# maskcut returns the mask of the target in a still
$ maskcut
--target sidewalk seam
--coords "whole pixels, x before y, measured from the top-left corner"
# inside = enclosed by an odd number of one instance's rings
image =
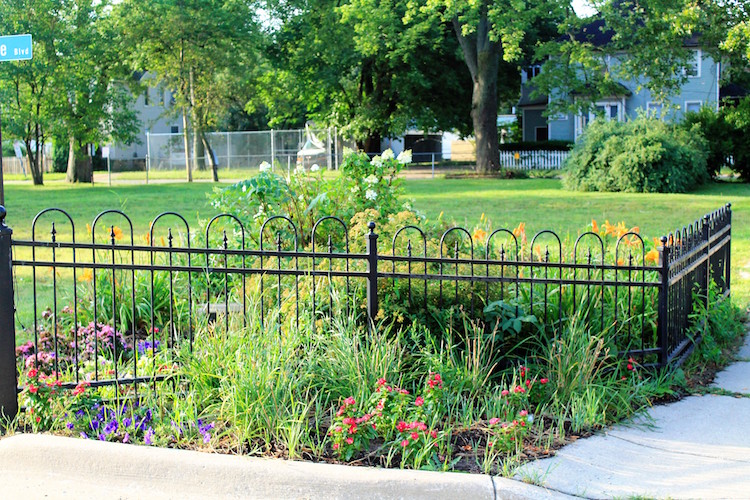
[[[685,455],[706,458],[716,459],[739,463],[750,463],[750,460],[739,460],[731,458],[687,452],[679,452],[654,446],[624,438],[613,434],[609,434],[610,437],[642,447],[670,453],[674,453],[680,455]]]

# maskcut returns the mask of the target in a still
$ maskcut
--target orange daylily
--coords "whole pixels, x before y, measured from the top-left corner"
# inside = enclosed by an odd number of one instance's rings
[[[522,244],[525,244],[527,240],[526,238],[525,227],[525,223],[521,221],[517,227],[513,229],[512,234],[517,238],[521,238]]]
[[[658,263],[659,257],[659,251],[654,248],[647,253],[646,252],[645,258],[645,262],[651,262],[655,264]]]
[[[599,233],[599,228],[597,223],[595,219],[592,219],[591,223],[592,227],[592,231],[595,233]]]
[[[123,237],[123,233],[122,229],[117,226],[113,226],[112,230],[112,234],[114,235],[115,240],[121,240]]]
[[[92,281],[93,277],[93,271],[90,269],[85,269],[82,275],[78,277],[78,282],[83,282]]]
[[[487,232],[480,228],[477,228],[474,232],[472,236],[474,240],[479,241],[483,241],[485,240],[487,236]]]
[[[92,229],[91,225],[87,223],[86,225],[87,231],[89,235],[92,233]]]

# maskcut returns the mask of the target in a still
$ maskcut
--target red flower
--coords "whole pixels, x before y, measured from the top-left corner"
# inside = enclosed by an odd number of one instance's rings
[[[38,390],[38,387],[33,384],[30,384],[29,386],[29,390],[32,394],[36,394]]]
[[[422,396],[418,396],[416,399],[414,404],[419,407],[423,405],[424,404],[424,400]]]
[[[550,381],[546,378],[542,378],[541,380],[540,378],[540,383],[543,384],[549,383],[547,382]]]
[[[349,429],[349,434],[355,434],[357,431],[357,426],[356,424],[352,424]]]
[[[338,443],[334,443],[333,445],[333,449],[336,450],[339,448],[339,444]]]
[[[38,370],[34,368],[31,368],[28,373],[28,377],[31,378],[36,377],[38,374]]]
[[[521,377],[525,377],[526,373],[526,368],[522,365],[519,367],[520,371],[520,375]]]
[[[631,371],[633,370],[633,365],[629,363],[627,365],[627,369]]]
[[[411,438],[414,440],[418,440],[419,438],[419,434],[417,432],[413,432],[412,434],[411,432]]]
[[[400,432],[404,432],[406,429],[407,431],[407,424],[403,421],[399,421],[397,425],[397,430]]]
[[[509,393],[509,391],[507,390],[502,390],[501,393],[502,396],[507,396]]]
[[[345,405],[353,405],[355,404],[355,400],[353,396],[350,396],[344,400]]]
[[[408,446],[409,442],[408,443],[408,439],[404,439],[401,443],[401,446],[404,447]]]
[[[432,430],[430,434],[433,439],[436,439],[437,437],[437,432],[434,430]]]
[[[526,379],[528,380],[525,381],[525,385],[530,388],[531,384],[531,380]]]
[[[353,444],[354,439],[350,437],[346,439],[347,444]]]

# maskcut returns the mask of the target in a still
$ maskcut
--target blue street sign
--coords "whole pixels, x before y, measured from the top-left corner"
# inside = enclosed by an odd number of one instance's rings
[[[0,62],[7,61],[28,60],[32,59],[32,36],[29,34],[20,35],[0,36]]]

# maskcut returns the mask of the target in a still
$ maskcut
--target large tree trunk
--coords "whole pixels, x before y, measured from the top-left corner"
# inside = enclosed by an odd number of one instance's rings
[[[473,80],[472,103],[472,109],[471,114],[473,122],[476,148],[476,170],[481,173],[488,173],[500,170],[497,125],[497,82],[501,49],[500,42],[491,40],[489,31],[490,25],[484,12],[475,32],[469,35],[463,35],[461,22],[455,19],[453,23],[456,34],[463,52],[464,58]]]
[[[36,128],[36,133],[35,148],[30,147],[32,140],[30,139],[25,140],[25,143],[27,151],[27,163],[32,176],[33,184],[36,185],[43,185],[43,175],[42,166],[40,163],[40,140],[39,126],[37,123]]]
[[[76,155],[76,141],[74,137],[70,137],[69,142],[68,165],[66,173],[66,180],[69,182],[76,182],[89,183],[93,182],[93,160],[91,156],[86,153],[85,148],[82,148],[81,154]]]
[[[362,151],[372,154],[381,154],[381,147],[382,139],[380,134],[375,132],[371,132],[369,136],[362,141],[357,141],[357,148]]]
[[[219,182],[218,171],[218,163],[217,158],[213,149],[204,133],[201,130],[201,138],[205,151],[207,151],[212,170],[213,182]]]

